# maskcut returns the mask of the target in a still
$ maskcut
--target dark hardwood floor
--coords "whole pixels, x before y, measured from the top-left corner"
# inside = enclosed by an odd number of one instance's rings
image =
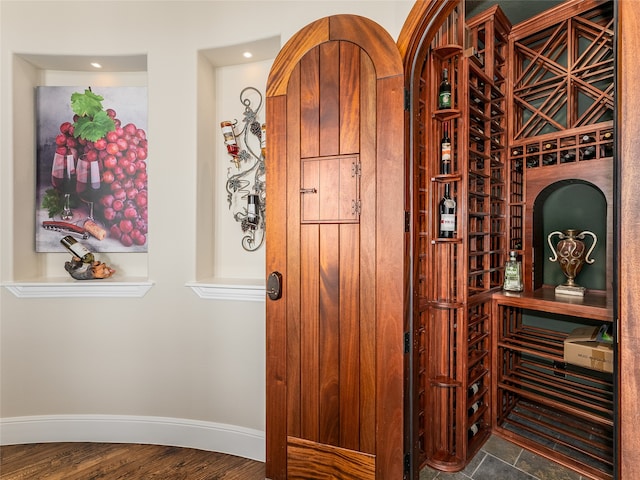
[[[13,445],[0,447],[0,479],[5,480],[174,480],[264,480],[265,476],[264,463],[224,454],[199,450],[166,446],[123,444],[91,443],[45,443],[43,444]]]

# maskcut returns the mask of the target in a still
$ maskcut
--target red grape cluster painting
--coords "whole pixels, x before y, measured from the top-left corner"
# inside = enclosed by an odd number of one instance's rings
[[[146,252],[148,243],[148,183],[147,96],[146,87],[37,87],[37,140],[36,252],[60,251],[60,238],[71,233],[96,252]]]

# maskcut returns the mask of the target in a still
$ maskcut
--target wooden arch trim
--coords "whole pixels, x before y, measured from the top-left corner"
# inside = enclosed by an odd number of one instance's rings
[[[403,74],[403,68],[400,58],[397,53],[397,46],[389,33],[378,24],[367,18],[356,15],[342,14],[322,18],[311,23],[296,33],[283,47],[274,61],[267,83],[267,97],[285,95],[291,73],[298,63],[307,52],[317,45],[330,41],[347,41],[359,45],[370,57],[376,69],[376,79],[381,79]]]

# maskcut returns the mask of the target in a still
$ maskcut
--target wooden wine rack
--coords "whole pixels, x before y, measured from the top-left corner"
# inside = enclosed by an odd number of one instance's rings
[[[421,455],[420,462],[445,471],[461,470],[491,435],[492,411],[490,371],[491,361],[491,294],[501,286],[506,249],[507,195],[506,167],[507,155],[506,91],[508,32],[511,25],[498,8],[491,9],[468,24],[472,54],[464,47],[465,27],[461,2],[436,34],[424,59],[415,102],[418,138],[414,140],[414,203],[417,207],[414,234],[415,256],[415,285],[414,320],[416,369],[417,439]],[[455,238],[439,238],[438,204],[443,194],[445,184],[449,184],[457,205],[457,225]],[[448,122],[452,146],[451,174],[440,174],[440,141],[444,122]],[[453,101],[452,108],[440,111],[435,103],[443,68],[448,69]]]
[[[579,326],[587,321],[612,321],[612,308],[603,294],[589,294],[583,298],[558,299],[550,286],[531,293],[513,294],[498,294],[494,295],[493,312],[496,351],[493,380],[496,398],[495,431],[506,438],[532,451],[565,465],[590,478],[611,479],[613,474],[614,403],[613,374],[567,365],[563,359],[565,333],[527,323],[525,313],[530,312],[572,312],[562,318]]]
[[[611,289],[589,293],[583,298],[556,298],[553,287],[542,284],[542,253],[536,225],[542,225],[542,218],[534,219],[536,202],[540,193],[564,182],[585,182],[600,190],[607,200],[607,238],[600,239],[606,243],[606,276],[612,279],[613,217],[614,103],[613,2],[590,0],[567,2],[512,28],[509,38],[509,58],[513,59],[510,88],[507,93],[509,126],[508,177],[508,246],[522,255],[525,292],[518,294],[495,294],[492,312],[495,356],[493,366],[494,432],[530,450],[573,469],[585,477],[610,480],[614,474],[614,416],[615,408],[614,375],[567,365],[563,357],[565,333],[552,326],[546,328],[530,318],[552,318],[566,322],[564,328],[613,322]]]

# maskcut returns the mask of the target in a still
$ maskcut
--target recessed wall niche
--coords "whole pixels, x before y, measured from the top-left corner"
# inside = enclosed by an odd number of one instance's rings
[[[544,258],[542,272],[534,272],[537,278],[541,278],[542,284],[555,286],[564,283],[566,280],[557,263],[549,261],[552,253],[548,244],[547,237],[551,232],[572,229],[579,231],[589,231],[595,234],[598,240],[590,256],[594,260],[594,264],[585,264],[575,282],[589,289],[606,290],[606,266],[607,202],[602,192],[592,184],[582,181],[565,181],[552,184],[540,194],[534,208],[534,218],[536,245],[542,247],[536,251]],[[592,244],[592,240],[588,237],[585,241],[588,249]],[[557,237],[552,239],[554,246],[557,242]]]
[[[264,122],[266,118],[265,91],[267,78],[273,61],[281,47],[279,36],[225,47],[200,50],[198,54],[198,113],[197,216],[196,247],[198,261],[196,267],[196,284],[252,286],[264,286],[265,246],[253,252],[244,251],[241,243],[244,233],[229,207],[225,185],[229,174],[236,168],[224,145],[220,125],[221,121],[237,122],[236,134],[241,133],[244,108],[239,95],[245,87],[254,87],[263,95],[263,103],[257,115],[257,121]],[[245,51],[253,54],[249,59],[244,56]]]
[[[76,86],[83,85],[95,87],[147,86],[147,59],[145,54],[114,56],[15,54],[13,58],[12,123],[13,189],[11,199],[13,206],[12,243],[10,260],[2,265],[2,278],[14,283],[35,284],[48,284],[68,281],[68,277],[62,266],[69,255],[63,249],[58,253],[34,253],[34,237],[35,233],[34,214],[35,208],[36,146],[35,91],[37,86]],[[119,283],[132,281],[139,285],[146,283],[148,276],[148,253],[100,253],[99,259],[115,267],[119,274],[115,282]],[[103,67],[98,70],[91,66],[91,62],[99,62]],[[128,292],[124,295],[137,295],[137,292]]]

